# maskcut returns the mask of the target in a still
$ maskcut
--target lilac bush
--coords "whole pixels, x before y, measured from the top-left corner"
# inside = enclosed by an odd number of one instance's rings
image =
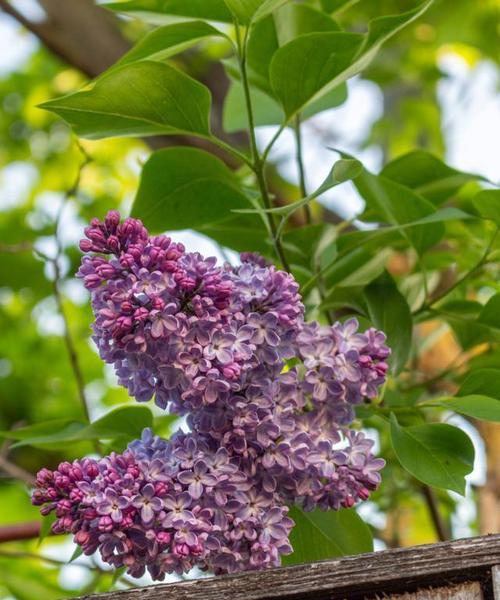
[[[122,454],[61,464],[55,472],[44,469],[38,474],[33,500],[45,515],[55,510],[54,533],[71,533],[87,555],[99,550],[104,560],[115,567],[125,566],[131,575],[140,576],[147,569],[155,580],[196,567],[220,573],[279,565],[281,555],[292,552],[288,537],[294,522],[287,516],[288,506],[296,504],[305,510],[351,508],[358,500],[366,500],[379,483],[384,461],[372,455],[373,442],[351,427],[355,405],[374,398],[386,378],[388,350],[384,334],[371,328],[362,334],[355,319],[329,326],[305,322],[303,305],[295,279],[254,254],[243,253],[240,267],[218,266],[215,259],[188,252],[165,235],[151,237],[140,221],[130,218],[120,223],[120,215],[112,210],[103,222],[93,219],[80,248],[86,253],[78,274],[91,294],[94,313],[93,337],[103,361],[113,364],[119,381],[139,403],[153,399],[159,407],[187,417],[190,433],[177,432],[168,442],[147,431]]]

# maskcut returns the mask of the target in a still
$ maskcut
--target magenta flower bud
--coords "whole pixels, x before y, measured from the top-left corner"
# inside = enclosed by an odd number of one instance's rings
[[[103,516],[99,518],[98,528],[99,530],[105,532],[113,531],[114,523],[111,517],[107,516]]]
[[[88,542],[90,538],[90,534],[88,531],[80,530],[78,531],[77,531],[74,537],[74,541],[75,543],[80,545],[84,545]]]
[[[166,545],[170,543],[172,537],[170,533],[165,531],[161,531],[157,533],[156,538],[159,544]]]
[[[114,232],[118,226],[120,222],[120,214],[117,210],[112,210],[107,213],[105,220],[105,223],[106,227],[110,232]]]
[[[79,242],[79,246],[81,250],[81,251],[86,253],[91,251],[94,250],[94,246],[92,242],[88,239],[83,239]]]

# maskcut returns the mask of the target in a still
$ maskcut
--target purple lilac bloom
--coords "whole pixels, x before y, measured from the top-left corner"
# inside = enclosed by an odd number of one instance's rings
[[[373,442],[351,426],[355,404],[375,398],[386,376],[389,351],[383,333],[372,329],[359,333],[356,319],[328,326],[304,322],[304,309],[295,279],[254,254],[244,253],[240,267],[217,266],[215,259],[188,252],[165,236],[151,237],[140,221],[128,218],[122,223],[114,210],[103,221],[93,220],[80,247],[86,255],[78,274],[90,292],[94,311],[93,338],[104,361],[113,364],[120,382],[139,403],[154,398],[158,406],[187,417],[190,433],[178,432],[168,441],[156,437],[148,429],[121,454],[60,464],[56,471],[40,470],[32,503],[42,506],[42,515],[55,511],[54,533],[71,533],[87,555],[99,551],[104,560],[115,567],[125,566],[129,574],[139,577],[147,570],[154,579],[163,579],[166,573],[183,573],[196,566],[218,574],[280,565],[280,556],[292,551],[288,537],[293,524],[286,508],[294,503],[305,510],[350,508],[377,488],[384,461],[372,455]]]

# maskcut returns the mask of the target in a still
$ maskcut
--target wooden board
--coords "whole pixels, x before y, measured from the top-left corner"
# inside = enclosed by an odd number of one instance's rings
[[[372,600],[484,600],[484,596],[481,587],[480,583],[476,582],[467,583],[438,588],[419,590],[416,592],[393,595],[377,595]]]
[[[486,598],[492,598],[492,568],[500,563],[500,535],[491,535],[436,544],[391,550],[302,565],[171,584],[165,584],[87,597],[105,600],[312,600],[357,600],[398,593],[411,592],[430,587],[442,587],[465,582],[479,582],[487,592]],[[420,600],[426,596],[415,596]]]
[[[500,565],[498,565],[493,567],[492,572],[492,584],[493,590],[494,600],[500,600]]]

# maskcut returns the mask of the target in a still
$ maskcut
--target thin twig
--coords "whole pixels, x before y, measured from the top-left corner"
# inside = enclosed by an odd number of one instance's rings
[[[36,480],[34,476],[30,473],[21,467],[10,461],[6,458],[0,455],[0,469],[9,476],[19,480],[23,481],[30,486],[35,485]]]
[[[30,539],[35,539],[39,537],[40,533],[40,521],[32,521],[30,522],[18,523],[10,525],[6,525],[0,526],[0,543]]]
[[[84,149],[78,144],[80,150],[85,157],[79,167],[73,184],[66,192],[57,213],[54,228],[54,237],[56,245],[56,253],[55,258],[43,257],[52,264],[54,271],[54,275],[52,283],[53,291],[58,310],[63,320],[64,326],[64,339],[70,363],[77,387],[80,402],[86,418],[90,422],[89,404],[85,391],[85,383],[76,348],[71,332],[70,327],[69,320],[65,310],[63,298],[60,287],[61,278],[61,272],[59,262],[63,252],[62,242],[59,233],[59,229],[62,217],[68,200],[77,193],[80,183],[83,170],[89,163],[91,159]]]
[[[20,242],[16,244],[6,244],[0,243],[0,253],[4,253],[13,254],[23,252],[33,251],[33,244],[30,242]]]
[[[430,516],[436,532],[439,541],[446,541],[450,539],[448,528],[439,511],[438,501],[433,490],[427,485],[422,485],[422,491],[424,498],[429,510]]]
[[[85,157],[79,167],[73,184],[65,193],[57,214],[54,225],[54,238],[56,245],[56,253],[54,257],[49,256],[35,248],[35,253],[43,260],[47,263],[52,265],[53,271],[52,288],[58,311],[62,318],[64,326],[64,330],[63,337],[69,359],[70,364],[76,384],[79,398],[86,420],[90,422],[89,404],[85,392],[85,383],[74,341],[72,336],[68,317],[65,310],[63,296],[60,287],[62,276],[59,262],[64,250],[62,244],[59,234],[60,223],[68,200],[77,193],[80,183],[83,170],[91,160],[91,159],[84,149],[78,144],[80,150]]]

